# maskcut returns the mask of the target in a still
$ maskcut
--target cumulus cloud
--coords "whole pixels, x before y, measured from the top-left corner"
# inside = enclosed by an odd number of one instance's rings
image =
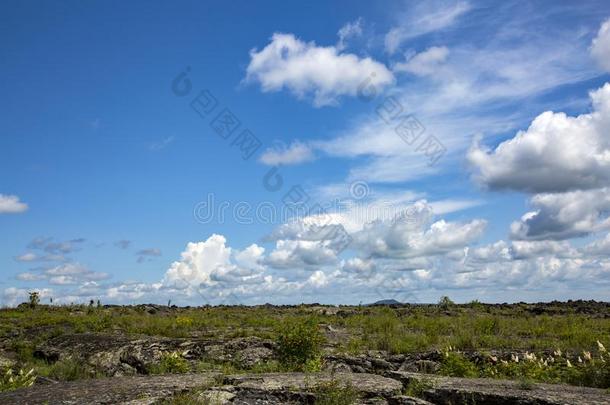
[[[28,205],[20,201],[19,197],[14,195],[8,195],[0,194],[0,214],[13,214],[22,213],[28,210]]]
[[[333,248],[330,241],[323,240],[319,241],[303,240],[278,240],[276,244],[275,250],[270,253],[266,261],[269,265],[276,268],[299,269],[331,264],[337,260],[336,252]]]
[[[186,249],[181,255],[181,259],[173,263],[166,273],[163,281],[163,285],[181,288],[193,288],[212,287],[220,283],[227,283],[231,285],[248,282],[262,271],[261,263],[265,249],[254,244],[242,251],[235,251],[226,245],[226,239],[223,235],[214,234],[205,241],[188,243]]]
[[[493,150],[486,149],[475,143],[469,151],[467,158],[477,171],[476,177],[479,182],[493,189],[509,189],[536,193],[547,192],[563,192],[572,190],[597,188],[610,185],[610,83],[606,83],[603,87],[590,93],[593,108],[593,112],[572,117],[564,113],[545,112],[536,117],[527,130],[518,132],[515,137],[504,142]]]
[[[513,241],[511,244],[511,253],[512,259],[517,260],[546,256],[550,256],[562,258],[579,257],[579,253],[566,241],[543,240],[541,241]]]
[[[448,222],[440,220],[431,224],[427,230],[413,229],[413,225],[409,218],[398,218],[392,221],[377,222],[365,227],[362,231],[353,235],[354,245],[361,251],[375,257],[406,258],[410,257],[431,256],[447,253],[453,250],[462,248],[475,241],[482,236],[487,224],[485,220],[474,220],[464,223]]]
[[[420,76],[424,76],[433,74],[438,71],[439,67],[445,62],[449,54],[449,49],[446,47],[441,47],[433,46],[420,53],[414,55],[407,60],[408,61],[398,63],[393,66],[393,70],[396,72],[405,72]]]
[[[259,51],[255,49],[250,52],[250,62],[247,68],[246,82],[258,82],[263,92],[279,91],[285,88],[300,98],[313,96],[313,104],[318,107],[337,104],[339,96],[356,96],[360,87],[365,80],[370,79],[370,84],[380,89],[394,82],[394,77],[384,64],[378,62],[368,57],[361,58],[353,54],[343,53],[334,46],[324,47],[317,46],[314,42],[305,43],[291,34],[275,33],[266,47]]]
[[[596,36],[593,40],[590,50],[592,56],[599,66],[608,72],[610,72],[610,19],[606,19],[602,24]]]
[[[278,240],[277,255],[270,254],[280,265],[285,262],[292,266],[307,264],[327,264],[336,260],[336,253],[347,246],[368,257],[403,258],[443,254],[465,246],[480,237],[486,226],[486,222],[482,220],[475,220],[463,223],[447,222],[443,220],[433,221],[434,216],[432,206],[424,200],[404,205],[398,210],[370,209],[369,215],[359,215],[356,209],[306,217],[291,221],[276,228],[266,239],[271,240]],[[347,269],[363,263],[357,262],[346,262]],[[344,245],[347,238],[349,243]]]
[[[341,267],[342,271],[349,273],[361,274],[365,275],[369,275],[376,270],[376,265],[374,260],[368,259],[364,259],[357,257],[356,257],[341,261]]]
[[[596,190],[575,191],[563,193],[550,193],[538,194],[532,197],[531,202],[536,209],[523,215],[521,219],[511,224],[511,237],[515,239],[566,239],[588,235],[588,234],[610,228],[610,219],[608,214],[610,210],[610,187]]]
[[[283,147],[278,147],[267,149],[261,156],[259,160],[264,164],[269,166],[288,165],[294,165],[313,160],[314,156],[312,149],[307,145],[297,141],[293,141],[289,146]]]

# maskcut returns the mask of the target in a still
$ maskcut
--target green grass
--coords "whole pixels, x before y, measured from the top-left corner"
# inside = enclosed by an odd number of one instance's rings
[[[253,336],[276,341],[280,361],[256,365],[253,370],[242,370],[234,362],[212,363],[208,360],[191,366],[183,359],[162,359],[159,365],[151,365],[151,371],[159,373],[214,370],[226,373],[299,370],[314,371],[322,368],[321,353],[324,346],[335,351],[359,354],[371,350],[383,350],[393,354],[439,351],[451,346],[455,351],[526,350],[537,353],[556,349],[575,354],[595,350],[594,344],[598,339],[610,347],[610,313],[580,314],[558,302],[546,313],[538,315],[528,310],[528,304],[493,306],[475,301],[460,305],[444,300],[437,305],[419,305],[394,308],[384,307],[340,307],[338,315],[328,315],[314,306],[276,307],[209,307],[168,309],[152,314],[141,307],[50,306],[38,305],[33,308],[0,309],[0,339],[8,343],[5,348],[18,363],[18,367],[26,369],[35,368],[37,374],[63,380],[96,377],[95,371],[76,361],[64,360],[51,365],[33,357],[35,347],[51,339],[69,333],[117,333],[141,337],[142,335],[181,338],[193,337],[219,339]],[[567,382],[571,384],[608,387],[608,366],[600,361],[566,366],[555,365],[540,369],[530,364],[467,364],[468,360],[453,354],[442,363],[441,373],[448,375],[480,376],[550,382]],[[344,331],[343,337],[325,342],[322,323]]]

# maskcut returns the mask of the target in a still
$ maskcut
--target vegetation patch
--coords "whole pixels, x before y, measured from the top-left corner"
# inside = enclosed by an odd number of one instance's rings
[[[348,405],[355,404],[359,398],[359,393],[351,384],[334,379],[330,380],[332,381],[318,384],[314,387],[313,391],[315,395],[315,405]]]
[[[304,319],[287,319],[279,328],[277,339],[278,351],[280,362],[287,370],[296,371],[319,371],[321,367],[321,347],[324,342],[324,338],[319,329],[317,320],[312,317]]]

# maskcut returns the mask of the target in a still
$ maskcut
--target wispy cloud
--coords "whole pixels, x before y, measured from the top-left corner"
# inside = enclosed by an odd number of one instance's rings
[[[136,252],[136,256],[138,256],[137,263],[141,263],[145,261],[154,257],[158,257],[162,256],[162,253],[160,249],[156,248],[146,248],[148,249],[143,249],[139,250]]]
[[[288,146],[282,144],[276,143],[275,147],[266,150],[259,159],[259,161],[266,165],[274,166],[281,165],[293,165],[303,163],[314,159],[314,155],[312,149],[307,145],[298,141],[294,141]]]
[[[470,3],[466,1],[425,1],[414,4],[408,2],[408,11],[400,16],[401,23],[389,31],[385,37],[385,47],[387,52],[392,53],[396,52],[405,41],[426,34],[436,31],[442,30],[454,24],[458,18],[471,9]]]
[[[348,45],[348,40],[361,36],[363,32],[362,28],[363,20],[361,17],[356,20],[348,23],[341,27],[337,34],[339,38],[336,47],[338,51],[344,50]]]
[[[602,68],[608,72],[610,72],[610,18],[603,22],[596,36],[593,40],[591,47],[591,54],[598,64]]]
[[[174,136],[169,136],[158,142],[153,143],[149,145],[149,149],[152,151],[158,151],[163,149],[170,145],[170,144],[174,142],[175,138]]]
[[[114,241],[114,246],[124,250],[128,249],[131,246],[132,242],[133,241],[127,240],[120,240],[115,242]]]

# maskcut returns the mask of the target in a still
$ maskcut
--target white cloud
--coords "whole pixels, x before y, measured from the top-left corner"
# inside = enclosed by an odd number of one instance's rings
[[[326,286],[329,282],[329,280],[325,273],[319,270],[317,270],[309,277],[308,282],[310,284],[314,286],[315,287],[321,287]]]
[[[24,212],[28,210],[28,205],[20,201],[19,197],[14,195],[8,195],[0,194],[0,214],[13,214],[20,213]]]
[[[541,241],[513,241],[511,244],[511,250],[512,258],[516,260],[522,259],[526,259],[545,256],[550,256],[562,258],[577,257],[578,253],[568,242],[564,241],[543,240]]]
[[[610,72],[610,19],[606,19],[602,24],[596,36],[593,40],[590,50],[592,56],[601,68],[602,68],[608,72]]]
[[[221,282],[230,285],[245,283],[258,275],[263,268],[260,264],[263,258],[264,249],[254,244],[242,251],[234,251],[226,245],[225,236],[214,234],[205,241],[199,242],[189,242],[185,250],[181,255],[181,260],[174,262],[166,273],[162,282],[164,286],[182,288],[198,288],[214,286]]]
[[[610,229],[610,219],[608,214],[610,210],[610,188],[596,190],[574,191],[563,193],[552,193],[538,194],[532,197],[531,202],[536,209],[523,215],[521,219],[511,225],[511,237],[515,239],[566,239],[588,235],[593,232]]]
[[[46,276],[42,274],[38,274],[30,272],[26,272],[22,273],[19,273],[16,278],[21,281],[40,281],[46,279]]]
[[[337,50],[340,51],[344,50],[347,46],[347,41],[352,38],[362,36],[362,18],[359,18],[353,22],[349,22],[342,27],[337,33],[339,40],[336,46]]]
[[[16,261],[25,262],[29,262],[36,261],[38,258],[36,254],[29,252],[27,253],[26,253],[16,257],[15,258]]]
[[[361,58],[353,54],[341,53],[335,46],[323,47],[318,46],[313,42],[306,43],[296,38],[291,34],[275,33],[266,47],[259,51],[255,49],[250,52],[251,59],[247,69],[246,82],[258,82],[263,92],[279,91],[285,88],[300,98],[313,96],[313,104],[318,107],[337,104],[339,96],[356,96],[359,88],[365,80],[370,79],[370,84],[380,89],[394,82],[394,78],[391,72],[382,64],[370,58]]]
[[[48,275],[54,276],[67,275],[79,275],[86,274],[90,272],[86,267],[77,263],[68,263],[68,264],[57,266],[47,270],[44,272]]]
[[[102,272],[95,272],[78,263],[67,263],[44,270],[38,273],[30,272],[21,273],[17,275],[17,280],[30,282],[39,281],[46,281],[50,284],[63,286],[72,285],[78,285],[89,282],[106,280],[110,278],[110,274]]]
[[[493,10],[478,9],[486,23],[476,27],[476,41],[469,37],[453,36],[447,33],[438,35],[451,52],[439,66],[412,65],[413,70],[423,72],[430,68],[435,74],[412,77],[399,76],[397,84],[390,93],[399,103],[394,120],[383,120],[375,113],[384,99],[378,97],[367,114],[351,121],[348,127],[318,141],[310,142],[310,147],[334,157],[351,159],[348,180],[361,180],[384,183],[411,181],[431,176],[460,164],[475,135],[497,136],[514,130],[531,116],[532,101],[542,105],[537,111],[544,110],[548,103],[536,97],[560,86],[576,83],[599,76],[599,70],[593,67],[588,54],[589,40],[579,27],[569,28],[552,25],[542,16],[508,7]],[[456,3],[436,5],[425,2],[414,2],[407,16],[400,16],[406,27],[418,27],[415,16],[433,14],[437,11],[457,8]],[[426,130],[409,145],[398,135],[396,129],[404,116],[414,115]],[[431,135],[437,138],[447,150],[436,165],[430,165],[430,159],[418,148]],[[552,9],[553,15],[563,15],[567,18],[577,10],[563,7]],[[539,26],[544,26],[549,35],[539,36]],[[470,23],[464,22],[471,29],[475,29]]]
[[[78,284],[78,282],[76,278],[70,276],[60,275],[60,276],[49,277],[49,283],[53,285],[74,285]]]
[[[572,117],[562,113],[545,112],[536,117],[527,130],[518,132],[515,137],[504,142],[492,151],[475,144],[468,153],[468,160],[478,171],[476,178],[483,184],[493,189],[510,189],[531,192],[562,192],[571,190],[596,188],[610,185],[610,84],[606,83],[603,87],[590,93],[593,106],[593,112]]]
[[[409,208],[390,219],[378,220],[367,224],[359,231],[352,234],[354,241],[351,246],[362,254],[375,257],[398,258],[408,258],[439,255],[444,254],[456,249],[461,249],[478,239],[486,228],[486,221],[480,220],[473,220],[465,223],[449,222],[441,220],[432,223],[432,208],[424,201],[419,201]]]
[[[358,257],[354,257],[347,260],[342,261],[341,266],[342,271],[349,273],[369,275],[376,269],[376,266],[374,260],[368,259],[362,259]]]
[[[449,54],[449,49],[446,47],[441,47],[433,46],[420,53],[414,55],[404,62],[398,63],[393,66],[393,71],[398,72],[407,72],[415,75],[422,76],[430,75],[436,73],[441,65],[445,62]]]
[[[268,149],[262,154],[259,160],[264,164],[272,166],[283,165],[294,165],[313,160],[314,156],[313,152],[309,146],[295,140],[292,144],[286,147],[279,147]]]
[[[415,5],[409,4],[409,8],[406,15],[400,15],[401,24],[391,29],[385,36],[385,47],[387,52],[393,53],[406,41],[413,38],[436,31],[445,29],[453,25],[457,20],[461,16],[471,9],[470,3],[464,1],[426,1]]]
[[[265,264],[267,264],[275,268],[288,269],[302,269],[331,264],[337,261],[337,254],[330,241],[324,240],[277,240],[275,249],[269,254]]]
[[[585,246],[583,250],[587,255],[601,256],[610,257],[610,232],[604,237],[606,238],[596,240]]]
[[[70,260],[61,254],[50,254],[38,255],[32,252],[28,252],[16,257],[15,256],[15,260],[21,262],[32,262],[36,261],[43,262],[64,262]]]

